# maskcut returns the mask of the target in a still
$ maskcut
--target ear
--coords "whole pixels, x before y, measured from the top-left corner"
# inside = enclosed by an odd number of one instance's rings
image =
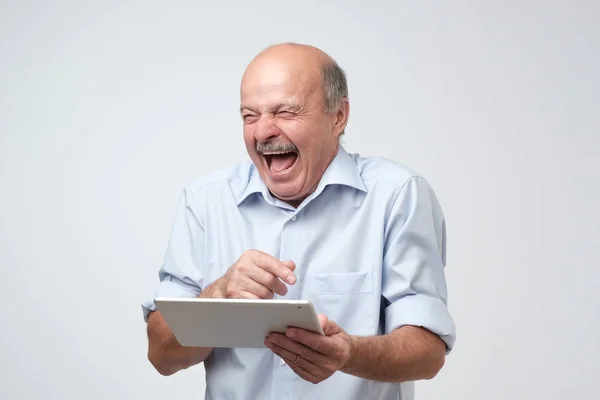
[[[345,129],[348,122],[350,109],[349,103],[349,99],[345,96],[341,101],[337,111],[335,112],[333,121],[334,125],[334,134],[336,138],[340,136]]]

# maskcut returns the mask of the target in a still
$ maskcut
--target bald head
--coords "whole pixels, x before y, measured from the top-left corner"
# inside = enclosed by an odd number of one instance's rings
[[[299,57],[303,58],[307,61],[316,61],[321,64],[325,62],[333,62],[333,59],[327,54],[321,50],[313,46],[303,44],[291,43],[283,43],[281,44],[273,45],[268,47],[256,56],[253,61],[258,60],[264,57],[281,57],[285,58],[292,57]]]
[[[323,51],[313,46],[293,43],[284,43],[270,46],[258,54],[248,65],[242,79],[242,86],[247,83],[250,77],[255,77],[258,71],[268,75],[294,72],[302,82],[311,86],[311,90],[320,90],[326,112],[333,112],[337,110],[344,98],[348,98],[348,88],[345,74],[333,58]]]

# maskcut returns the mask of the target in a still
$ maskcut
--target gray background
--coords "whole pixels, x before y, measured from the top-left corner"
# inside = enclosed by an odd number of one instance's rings
[[[181,188],[195,177],[246,158],[238,112],[239,80],[248,60],[264,47],[282,40],[318,45],[337,59],[349,74],[351,117],[344,144],[349,151],[388,157],[417,169],[431,181],[447,215],[449,231],[448,266],[449,304],[459,329],[456,347],[437,379],[417,384],[417,399],[591,399],[598,394],[600,245],[599,135],[600,125],[600,7],[597,1],[364,1],[244,2],[2,1],[0,8],[0,261],[1,272],[0,399],[202,399],[205,384],[201,366],[164,379],[147,363],[145,331],[139,302],[154,289]]]

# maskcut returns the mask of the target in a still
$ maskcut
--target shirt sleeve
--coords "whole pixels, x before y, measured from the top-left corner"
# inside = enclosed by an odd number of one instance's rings
[[[444,270],[446,263],[446,232],[445,221],[442,210],[432,189],[426,180],[420,177],[411,177],[402,188],[392,208],[385,230],[386,239],[383,259],[382,300],[386,302],[385,315],[385,334],[405,325],[421,326],[439,336],[446,344],[448,354],[452,349],[456,339],[455,325],[447,306],[447,288]]]
[[[204,229],[201,222],[194,213],[190,205],[191,193],[186,189],[181,195],[173,224],[169,241],[163,263],[158,273],[159,281],[153,295],[142,302],[143,317],[146,323],[151,312],[157,310],[154,300],[158,297],[197,297],[201,292],[203,276],[201,263],[204,243]]]

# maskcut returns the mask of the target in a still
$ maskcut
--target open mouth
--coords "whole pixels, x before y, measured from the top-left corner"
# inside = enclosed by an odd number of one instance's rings
[[[263,154],[268,167],[271,172],[279,174],[287,171],[291,169],[295,164],[298,158],[298,153],[294,152],[272,152]]]

